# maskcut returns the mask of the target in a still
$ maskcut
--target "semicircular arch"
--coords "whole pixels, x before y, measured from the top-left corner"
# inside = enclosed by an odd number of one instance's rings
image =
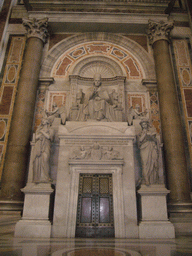
[[[144,49],[144,48],[134,41],[130,39],[120,35],[108,33],[86,33],[82,34],[76,35],[63,40],[53,47],[49,52],[47,56],[43,62],[41,70],[40,77],[49,77],[53,73],[53,69],[59,59],[63,61],[66,67],[74,58],[78,59],[77,51],[77,45],[83,52],[83,46],[88,43],[94,43],[96,42],[104,44],[104,51],[107,51],[107,43],[112,44],[119,47],[117,47],[118,55],[114,51],[109,53],[112,55],[110,56],[115,58],[123,63],[124,62],[120,60],[124,58],[123,54],[130,53],[130,58],[126,56],[126,61],[128,62],[132,61],[131,65],[135,65],[135,70],[138,69],[138,64],[140,65],[142,74],[142,78],[153,79],[155,78],[154,64],[153,60],[149,55]],[[88,51],[90,54],[92,49],[88,49]],[[75,53],[77,56],[71,56]],[[74,51],[70,50],[70,49],[74,48]],[[68,51],[68,55],[64,56]],[[126,51],[121,50],[125,49]],[[126,69],[129,71],[129,68]],[[134,64],[135,60],[136,64]]]

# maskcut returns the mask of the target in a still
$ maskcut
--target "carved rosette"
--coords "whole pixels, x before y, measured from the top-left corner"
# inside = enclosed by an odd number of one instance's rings
[[[35,18],[31,19],[23,19],[23,24],[27,31],[27,38],[34,37],[36,37],[42,40],[44,44],[45,42],[46,44],[47,39],[49,35],[47,27],[48,25],[48,20],[47,18],[39,19],[39,20]]]
[[[154,42],[158,40],[165,40],[170,41],[170,33],[174,26],[174,23],[172,22],[165,22],[163,21],[157,22],[150,20],[149,21],[148,30],[148,34],[149,42],[152,46]]]

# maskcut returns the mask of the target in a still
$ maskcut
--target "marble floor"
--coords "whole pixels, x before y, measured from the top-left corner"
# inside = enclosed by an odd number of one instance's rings
[[[18,238],[14,238],[14,230],[16,222],[20,219],[20,215],[0,215],[0,256],[187,256],[192,255],[192,236],[184,237],[179,237],[175,239],[166,240],[160,239],[96,239],[82,239],[78,238],[74,239],[58,238],[44,239]]]
[[[0,240],[0,255],[3,256],[69,256],[187,256],[192,255],[192,237],[180,237],[175,239],[169,240],[150,240],[128,239],[58,239],[54,238],[50,239],[34,239],[14,238],[13,233],[1,235]]]

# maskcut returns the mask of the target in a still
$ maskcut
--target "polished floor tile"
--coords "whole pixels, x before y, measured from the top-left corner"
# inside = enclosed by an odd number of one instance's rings
[[[169,240],[157,239],[152,240],[146,239],[88,239],[59,239],[54,238],[48,239],[34,239],[14,238],[12,233],[7,234],[3,234],[0,238],[0,255],[3,256],[187,256],[192,255],[192,237],[182,237],[174,239]]]

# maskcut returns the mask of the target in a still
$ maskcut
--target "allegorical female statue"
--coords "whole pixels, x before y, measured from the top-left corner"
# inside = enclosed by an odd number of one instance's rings
[[[34,159],[33,157],[33,182],[38,183],[47,183],[51,181],[49,174],[50,168],[50,159],[51,143],[53,140],[54,135],[54,131],[51,127],[49,118],[43,118],[40,125],[37,129],[35,135],[35,144],[33,152]]]
[[[142,130],[138,137],[138,143],[140,150],[141,159],[142,167],[142,183],[147,184],[145,185],[155,184],[159,182],[159,168],[158,164],[159,158],[159,143],[156,137],[156,133],[150,126],[149,121],[145,119],[140,122],[140,123]]]

